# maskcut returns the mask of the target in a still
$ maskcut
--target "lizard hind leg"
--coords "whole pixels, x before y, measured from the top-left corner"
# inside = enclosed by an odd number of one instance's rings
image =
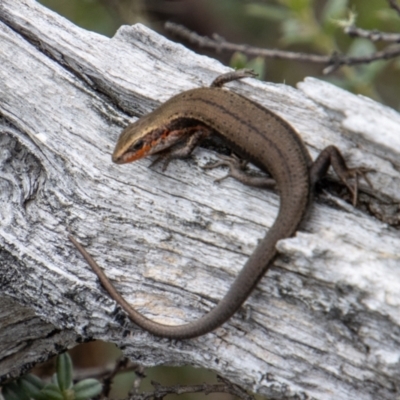
[[[237,156],[233,155],[230,157],[221,155],[217,155],[220,160],[212,164],[201,167],[204,169],[213,169],[222,166],[226,166],[229,168],[229,172],[224,176],[215,180],[215,182],[220,182],[226,178],[231,177],[240,182],[248,186],[272,189],[276,187],[276,183],[275,180],[266,176],[254,176],[249,174],[244,170],[249,162],[239,159]]]
[[[352,196],[352,202],[353,206],[356,206],[358,198],[358,186],[359,178],[362,177],[372,189],[371,182],[366,174],[373,170],[362,167],[354,168],[348,168],[344,159],[338,148],[332,145],[323,149],[312,165],[310,171],[310,176],[313,187],[326,173],[331,165],[341,181],[349,190]],[[354,178],[354,183],[349,182]]]

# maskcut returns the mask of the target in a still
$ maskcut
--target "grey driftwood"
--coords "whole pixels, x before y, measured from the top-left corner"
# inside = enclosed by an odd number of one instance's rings
[[[369,175],[374,187],[374,197],[363,196],[357,210],[334,193],[332,183],[316,199],[305,222],[295,237],[281,241],[278,246],[281,254],[241,311],[219,329],[195,340],[177,341],[155,338],[133,325],[100,286],[98,280],[67,239],[68,230],[84,244],[127,300],[144,314],[166,324],[179,324],[197,318],[211,308],[222,296],[275,217],[279,201],[277,193],[249,188],[229,179],[218,185],[212,181],[226,172],[220,169],[205,172],[200,168],[216,155],[204,149],[197,149],[192,160],[173,162],[164,174],[159,167],[149,168],[150,159],[122,166],[111,164],[111,151],[122,128],[173,95],[187,89],[208,85],[217,75],[229,70],[216,61],[196,54],[140,25],[121,27],[112,39],[81,29],[32,0],[0,0],[0,381],[19,374],[35,363],[89,338],[110,341],[122,347],[124,354],[146,366],[188,364],[210,368],[250,390],[277,399],[400,399],[400,235],[397,229],[400,194],[400,115],[387,107],[310,77],[296,88],[248,79],[227,86],[279,113],[298,130],[313,157],[329,143],[341,148],[349,164],[374,169]],[[371,193],[363,181],[361,191]]]

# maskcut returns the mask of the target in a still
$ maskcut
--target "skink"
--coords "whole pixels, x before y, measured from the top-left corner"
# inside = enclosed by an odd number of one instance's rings
[[[124,129],[120,136],[112,157],[113,161],[119,164],[126,163],[157,153],[164,162],[164,170],[171,159],[187,157],[201,140],[211,134],[220,135],[234,151],[269,174],[273,178],[255,179],[246,176],[239,163],[231,160],[221,162],[230,166],[230,175],[246,184],[267,187],[276,187],[280,195],[280,206],[278,215],[273,225],[250,257],[224,297],[210,312],[199,319],[184,325],[172,326],[157,323],[147,318],[135,310],[125,301],[85,249],[72,236],[68,237],[81,253],[94,271],[109,294],[127,313],[133,322],[154,335],[174,339],[184,339],[196,337],[210,332],[228,320],[241,306],[270,266],[277,253],[275,248],[277,241],[293,235],[306,213],[312,197],[314,184],[325,174],[330,165],[353,195],[353,202],[356,202],[358,176],[365,176],[366,171],[361,168],[349,169],[337,148],[332,145],[323,150],[315,162],[312,162],[306,147],[293,127],[275,113],[240,95],[222,88],[225,83],[252,75],[249,71],[242,70],[218,76],[209,88],[198,88],[178,94],[147,115],[142,117]],[[348,181],[352,178],[356,178],[352,186]]]

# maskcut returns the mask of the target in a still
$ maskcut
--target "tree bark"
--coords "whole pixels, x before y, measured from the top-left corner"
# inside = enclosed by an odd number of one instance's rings
[[[1,0],[0,7],[0,346],[0,382],[24,372],[33,364],[83,340],[96,339],[113,342],[122,348],[125,355],[147,366],[189,364],[210,368],[250,390],[277,399],[287,398],[344,399],[396,399],[400,391],[400,235],[398,230],[400,187],[400,114],[369,99],[346,92],[323,81],[309,78],[295,88],[247,79],[227,86],[280,114],[300,133],[313,158],[330,143],[339,147],[350,165],[371,168],[372,191],[363,181],[358,209],[341,199],[347,193],[333,175],[315,201],[297,236],[278,242],[279,257],[248,300],[245,308],[215,332],[193,340],[177,341],[156,338],[133,325],[101,287],[94,274],[66,238],[69,231],[84,244],[130,304],[152,319],[169,324],[181,324],[200,317],[221,299],[249,255],[274,220],[280,200],[277,193],[249,188],[229,179],[217,185],[212,182],[225,172],[200,168],[216,154],[206,149],[197,149],[191,161],[174,161],[164,173],[159,167],[148,168],[150,159],[122,166],[111,164],[111,154],[121,128],[177,93],[200,86],[208,86],[216,76],[229,70],[216,61],[196,54],[140,25],[124,26],[110,39],[77,27],[32,0]]]

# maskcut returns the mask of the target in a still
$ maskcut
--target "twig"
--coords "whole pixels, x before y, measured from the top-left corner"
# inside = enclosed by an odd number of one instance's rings
[[[143,367],[137,364],[131,363],[128,358],[122,356],[116,363],[114,367],[103,379],[103,389],[101,395],[102,400],[108,397],[110,392],[114,377],[118,374],[123,372],[127,372],[134,371],[138,376],[144,377],[143,371]]]
[[[366,38],[374,42],[380,41],[396,43],[400,43],[400,34],[394,33],[389,33],[383,32],[376,30],[364,30],[353,25],[344,28],[345,33],[352,37],[357,37]]]
[[[228,42],[220,36],[216,35],[212,38],[201,36],[181,25],[170,22],[165,22],[165,29],[171,33],[181,37],[187,40],[191,43],[204,48],[214,49],[218,52],[225,51],[231,51],[233,52],[238,51],[249,55],[266,57],[268,58],[287,59],[301,61],[307,61],[315,63],[325,64],[330,60],[330,56],[315,55],[311,54],[269,49],[254,47],[244,44],[237,44]]]
[[[386,47],[384,50],[376,52],[366,56],[354,57],[338,56],[338,60],[335,62],[330,62],[328,66],[322,72],[327,75],[331,73],[343,65],[349,65],[347,66],[355,65],[371,63],[371,62],[379,60],[386,60],[394,58],[400,55],[400,45],[395,47]]]
[[[274,50],[254,47],[248,45],[231,43],[218,36],[214,35],[214,39],[207,37],[203,37],[181,25],[170,22],[166,22],[165,29],[169,32],[177,35],[200,47],[216,50],[218,52],[225,51],[229,51],[233,52],[237,51],[252,56],[259,56],[269,58],[294,60],[296,61],[309,62],[328,65],[323,71],[325,75],[333,72],[337,69],[344,65],[356,65],[369,63],[377,60],[394,58],[400,55],[400,47],[386,47],[384,50],[376,52],[366,56],[354,57],[349,57],[336,53],[329,55],[319,55],[278,50]]]

